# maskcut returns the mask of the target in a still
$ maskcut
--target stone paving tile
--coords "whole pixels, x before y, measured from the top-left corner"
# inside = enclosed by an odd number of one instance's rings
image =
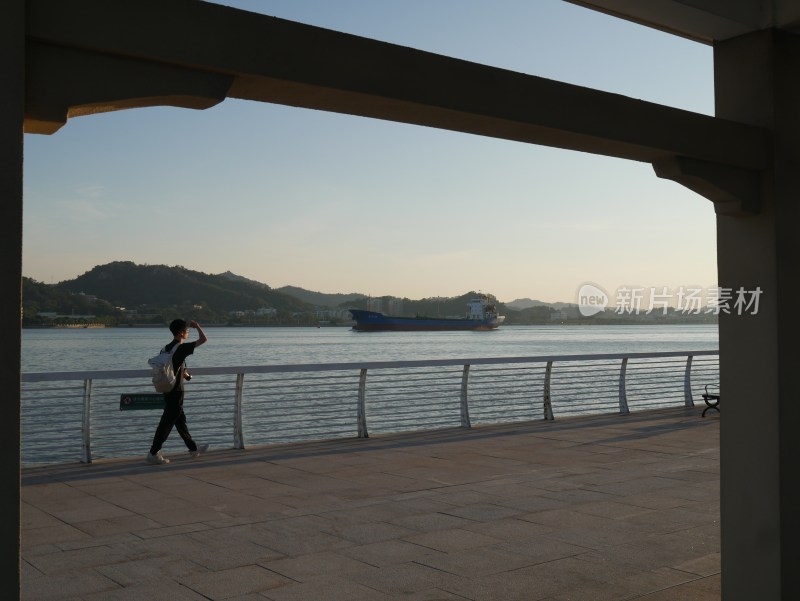
[[[516,554],[523,554],[530,558],[530,564],[544,563],[570,557],[581,556],[595,550],[586,546],[572,544],[550,538],[546,536],[534,536],[529,538],[500,544],[495,547]]]
[[[310,496],[307,492],[300,491],[295,495],[284,495],[274,498],[275,501],[292,508],[306,512],[316,510],[321,506],[328,506],[328,504],[334,504],[340,501],[339,497],[332,495],[316,493]]]
[[[592,551],[579,555],[585,563],[595,563],[604,567],[611,563],[638,571],[649,571],[659,566],[676,568],[694,559],[705,558],[713,560],[714,552],[719,550],[718,544],[715,549],[701,544],[695,544],[690,536],[686,545],[681,545],[676,548],[664,544],[660,536],[648,539],[597,551]]]
[[[441,588],[446,590],[460,582],[465,578],[415,563],[407,563],[387,566],[382,569],[353,575],[348,579],[390,595],[403,596],[434,588]]]
[[[673,568],[683,571],[688,572],[702,576],[711,576],[720,573],[721,558],[719,553],[710,553],[710,554],[698,557],[682,563],[676,564]]]
[[[341,549],[338,553],[357,559],[372,566],[381,567],[389,565],[412,562],[422,563],[425,557],[442,554],[442,552],[423,546],[400,540],[391,540]]]
[[[452,593],[450,593],[438,588],[432,588],[405,595],[402,596],[403,601],[465,601],[466,597]]]
[[[596,490],[588,490],[584,487],[556,492],[548,492],[543,495],[548,498],[555,499],[561,502],[561,506],[583,504],[594,502],[612,501],[618,499],[619,496]]]
[[[222,512],[211,508],[205,507],[193,506],[190,511],[185,507],[166,510],[155,510],[148,513],[149,518],[165,526],[179,526],[196,523],[217,520],[228,516]]]
[[[535,564],[531,557],[523,554],[514,553],[495,547],[481,547],[443,554],[433,555],[419,559],[415,562],[445,572],[465,577],[476,578],[507,572]]]
[[[629,504],[623,500],[604,501],[606,500],[579,504],[573,508],[575,512],[601,517],[615,519],[625,519],[640,516],[644,519],[653,518],[656,512],[653,510]]]
[[[393,499],[387,502],[381,502],[368,504],[357,507],[349,507],[335,509],[320,514],[326,518],[335,522],[350,523],[361,523],[365,521],[383,521],[397,524],[402,526],[403,519],[435,513],[426,508],[419,508],[419,503]],[[446,503],[424,502],[425,507],[432,505],[441,509],[451,507]]]
[[[389,521],[395,525],[400,526],[406,529],[421,532],[428,532],[439,530],[458,528],[467,528],[473,521],[465,518],[440,512],[413,515]]]
[[[39,505],[39,508],[65,523],[74,524],[78,522],[109,518],[128,516],[134,515],[129,511],[119,506],[88,495],[82,497],[65,499],[62,503],[54,502]]]
[[[260,592],[275,588],[291,582],[289,579],[257,565],[248,565],[224,570],[189,574],[181,577],[180,583],[210,599],[221,600],[256,592]]]
[[[558,580],[537,574],[525,574],[518,571],[487,576],[479,579],[466,579],[448,584],[443,590],[462,596],[471,601],[539,601],[559,592],[564,588],[564,584]],[[583,586],[590,588],[596,585],[602,585],[601,581],[578,575],[578,582],[570,584]],[[582,598],[578,601],[587,601]]]
[[[204,531],[139,542],[131,547],[145,550],[157,556],[166,554],[191,561],[210,570],[223,570],[242,565],[254,564],[261,561],[268,561],[282,557],[281,553],[271,548],[251,541],[244,536],[239,537],[217,530]]]
[[[80,492],[102,498],[105,494],[118,495],[131,495],[144,492],[152,494],[153,490],[137,482],[133,481],[126,477],[117,477],[109,476],[101,479],[89,478],[84,479],[76,478],[70,482],[70,486]]]
[[[31,503],[38,507],[42,507],[53,503],[57,505],[72,499],[79,499],[86,498],[86,493],[74,487],[62,482],[45,482],[36,484],[36,486],[24,487],[21,496],[23,501]]]
[[[256,519],[263,518],[268,518],[276,513],[276,510],[285,509],[287,506],[280,504],[265,503],[263,499],[233,491],[206,496],[203,501],[202,505],[208,509],[226,516],[233,517],[249,516]]]
[[[56,552],[50,554],[27,558],[28,562],[40,572],[47,575],[52,575],[73,573],[82,569],[95,567],[135,560],[141,558],[144,554],[131,545],[119,544],[96,546],[80,549]]]
[[[368,543],[401,538],[413,533],[413,530],[384,522],[369,522],[361,524],[339,525],[331,523],[324,528],[322,532],[336,536],[352,542],[356,544],[364,544]]]
[[[520,496],[516,498],[502,499],[496,501],[496,504],[526,512],[531,513],[558,509],[564,507],[564,501],[538,494],[534,491],[528,496]]]
[[[25,529],[46,528],[58,526],[64,523],[50,514],[28,503],[23,502],[20,507],[21,513],[20,517],[21,521],[21,528]]]
[[[198,523],[184,524],[176,526],[167,527],[158,525],[154,528],[145,530],[138,530],[131,533],[139,539],[144,540],[158,538],[163,538],[175,535],[206,530],[210,527],[207,524],[199,522]]]
[[[477,547],[481,547],[493,545],[500,542],[498,539],[462,529],[448,529],[413,535],[404,537],[405,541],[431,548],[439,551],[450,552]]]
[[[82,598],[88,594],[100,592],[106,593],[118,589],[119,585],[107,578],[95,572],[85,570],[70,573],[44,576],[40,574],[36,575],[30,570],[23,570],[21,587],[22,591],[22,599],[32,601],[53,601],[74,598]]]
[[[358,574],[371,572],[376,570],[375,566],[344,555],[332,552],[325,552],[305,555],[301,557],[284,558],[272,561],[260,561],[259,565],[285,577],[298,582],[304,582],[331,574],[335,574],[340,577],[346,577]]]
[[[473,504],[456,507],[446,510],[449,515],[460,517],[473,521],[480,521],[482,522],[501,519],[519,515],[523,513],[521,510],[504,507],[503,506],[489,503],[483,503],[479,504]]]
[[[148,514],[156,508],[163,511],[170,510],[179,510],[185,508],[186,504],[186,500],[158,491],[141,488],[130,492],[118,492],[110,491],[102,493],[97,497],[107,502],[135,513]]]
[[[547,601],[573,601],[577,600],[596,601],[618,601],[622,599],[638,599],[658,591],[670,590],[672,595],[682,591],[684,586],[691,585],[692,579],[685,574],[665,568],[661,568],[650,572],[643,572],[611,582],[598,582],[588,586],[574,587],[550,597]],[[678,601],[684,597],[675,596],[671,598]]]
[[[687,500],[668,497],[655,493],[646,492],[641,494],[625,495],[624,498],[625,503],[650,509],[659,510],[685,506]]]
[[[544,535],[552,531],[552,527],[526,521],[512,517],[495,520],[488,522],[474,522],[462,527],[462,529],[467,530],[488,536],[501,541],[527,541],[539,536]]]
[[[622,580],[637,577],[644,572],[650,571],[656,566],[651,566],[649,570],[641,570],[628,566],[622,566],[610,561],[602,563],[585,561],[582,556],[569,557],[542,564],[538,564],[517,570],[513,573],[528,576],[536,576],[542,579],[547,579],[559,582],[563,585],[574,587],[576,583],[580,584],[584,578],[589,581],[592,585],[597,582],[613,583]]]
[[[144,583],[161,583],[176,582],[182,578],[191,574],[201,572],[209,572],[206,568],[196,563],[183,558],[169,557],[154,557],[150,556],[139,559],[132,559],[125,562],[120,562],[95,567],[96,572],[105,576],[122,587],[135,587]]]
[[[207,597],[177,583],[160,581],[158,582],[147,582],[113,590],[86,595],[81,597],[81,601],[209,601]],[[252,601],[263,601],[264,597],[258,598],[254,597]]]
[[[306,533],[297,535],[277,533],[262,529],[259,536],[259,544],[278,553],[288,556],[295,556],[343,549],[354,546],[353,542],[334,535],[321,532]]]
[[[675,481],[668,478],[652,476],[651,477],[630,479],[625,481],[596,485],[594,491],[606,493],[610,495],[623,496],[654,491],[658,490],[660,495],[664,489],[675,489]]]
[[[25,529],[21,544],[23,551],[31,547],[38,547],[42,545],[55,544],[78,540],[89,541],[93,540],[91,536],[75,527],[61,523],[56,525],[40,528],[35,528]]]
[[[84,532],[94,537],[107,537],[117,534],[130,533],[136,531],[152,529],[162,527],[159,523],[147,517],[136,514],[112,518],[84,521],[76,523],[75,527]]]
[[[435,490],[431,492],[430,498],[451,507],[456,507],[468,504],[491,503],[498,501],[499,497],[493,492],[487,492],[483,490],[476,490],[476,486],[480,486],[483,483],[472,483],[468,485],[458,486],[439,487]]]
[[[720,582],[719,577],[709,577],[703,579],[697,580],[679,587],[669,588],[638,597],[637,601],[720,601]]]
[[[392,597],[370,587],[346,580],[341,579],[334,576],[321,578],[306,582],[286,585],[263,592],[264,598],[273,601],[389,601]]]

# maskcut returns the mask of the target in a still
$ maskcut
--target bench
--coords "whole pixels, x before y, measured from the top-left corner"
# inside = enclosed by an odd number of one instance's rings
[[[714,409],[720,412],[719,404],[720,400],[720,394],[713,394],[708,392],[708,384],[705,387],[705,392],[702,396],[707,406],[702,413],[702,417],[705,417],[706,412],[710,409]]]
[[[152,409],[162,410],[165,408],[164,395],[161,393],[123,393],[120,397],[120,411],[141,410],[154,410]]]

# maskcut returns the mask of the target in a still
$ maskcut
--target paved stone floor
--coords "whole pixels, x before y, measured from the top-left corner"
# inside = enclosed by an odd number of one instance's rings
[[[177,456],[169,466],[149,466],[137,459],[23,470],[23,600],[158,601],[164,600],[311,601],[578,600],[706,601],[720,599],[718,413],[702,418],[698,408],[602,417],[277,446],[256,449],[212,451],[196,460]]]

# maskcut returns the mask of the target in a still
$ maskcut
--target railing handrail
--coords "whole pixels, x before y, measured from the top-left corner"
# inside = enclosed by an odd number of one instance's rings
[[[385,369],[477,365],[560,362],[577,361],[594,361],[624,359],[643,359],[677,357],[719,355],[719,350],[680,351],[598,354],[528,356],[507,357],[461,358],[447,359],[330,363],[296,364],[279,364],[248,366],[210,367],[195,367],[191,370],[194,375],[234,375],[238,374],[309,372],[371,369]],[[153,371],[149,369],[137,369],[133,370],[102,370],[47,372],[22,372],[20,381],[29,383],[38,382],[74,380],[118,379],[150,377]]]
[[[586,396],[587,391],[583,384],[570,383],[570,379],[581,365],[596,379],[598,373],[618,365],[618,375],[608,374],[617,379],[617,384],[618,409],[620,416],[630,413],[627,385],[628,375],[637,376],[629,370],[631,360],[643,360],[637,365],[642,367],[644,373],[674,370],[674,366],[684,361],[682,389],[683,405],[693,408],[692,377],[693,358],[702,356],[711,357],[719,357],[719,350],[687,350],[680,351],[625,353],[559,355],[500,357],[487,357],[394,361],[374,361],[335,363],[259,365],[255,366],[196,367],[191,370],[195,375],[234,376],[236,383],[232,404],[233,420],[233,448],[241,449],[245,448],[245,436],[259,430],[255,429],[246,431],[244,424],[245,403],[256,402],[264,395],[258,390],[267,390],[273,378],[248,378],[248,374],[293,374],[297,375],[274,378],[278,382],[291,387],[290,398],[284,402],[297,403],[296,393],[307,379],[312,385],[320,380],[342,384],[343,388],[332,387],[338,393],[331,397],[324,390],[316,395],[337,404],[338,417],[334,421],[340,429],[337,434],[332,430],[328,434],[341,435],[342,424],[346,424],[349,420],[348,416],[353,408],[352,401],[357,400],[355,411],[352,416],[355,421],[355,432],[359,438],[368,438],[371,425],[386,416],[386,409],[391,403],[381,410],[381,403],[398,395],[415,395],[409,388],[415,388],[419,391],[423,391],[424,413],[428,412],[429,407],[437,393],[432,391],[437,387],[426,384],[420,385],[416,376],[412,376],[409,381],[417,383],[417,386],[396,386],[395,378],[406,381],[415,368],[440,368],[444,367],[457,368],[460,375],[460,387],[456,393],[454,385],[456,369],[436,369],[429,371],[430,377],[425,376],[425,380],[448,379],[449,385],[446,389],[445,399],[440,399],[440,403],[458,402],[460,407],[460,423],[463,428],[472,428],[472,407],[477,409],[476,417],[480,421],[481,411],[484,418],[497,419],[487,412],[481,397],[491,390],[492,377],[514,381],[515,392],[510,394],[522,403],[524,413],[538,404],[534,399],[539,398],[544,419],[550,421],[555,420],[554,407],[554,391],[556,400],[567,412],[572,402],[568,394],[563,396],[561,391],[568,390],[574,384],[581,392],[580,397]],[[142,385],[150,378],[152,371],[147,369],[133,370],[106,370],[40,373],[22,373],[22,383],[45,383],[41,390],[34,386],[23,386],[23,393],[29,392],[38,399],[37,394],[45,393],[45,399],[49,393],[67,390],[74,392],[83,389],[81,434],[82,440],[81,462],[90,463],[93,459],[92,433],[93,425],[94,407],[99,407],[99,415],[112,410],[114,404],[107,402],[114,397],[107,391],[121,389],[125,384],[121,380],[132,380],[141,378]],[[471,366],[496,366],[497,369],[486,368],[475,374],[477,404],[474,404],[470,387],[473,371]],[[408,416],[402,417],[403,410],[395,414],[396,419],[394,423],[398,431],[409,427],[410,423]],[[374,389],[367,386],[368,373],[372,371],[385,370],[375,381],[377,385]],[[319,434],[321,424],[315,423],[299,428],[298,432],[306,430]],[[358,376],[357,399],[353,397],[353,380],[348,378],[348,370],[353,377]],[[315,411],[301,411],[300,414],[312,416],[314,420],[319,420],[323,414]],[[213,386],[219,386],[226,378],[204,380]],[[601,394],[600,402],[594,402],[595,407],[609,402],[608,395]],[[253,395],[245,394],[245,382],[253,383]],[[256,428],[263,426],[263,416],[253,420]],[[280,405],[280,393],[270,396],[267,392],[267,396]],[[63,385],[56,384],[63,381],[82,382],[82,387],[75,384]],[[223,399],[216,398],[220,395],[214,393],[214,406],[219,407]],[[434,427],[447,422],[437,418],[430,422]],[[376,401],[374,414],[369,413],[373,397]],[[311,404],[319,403],[320,399],[312,394],[310,400]],[[295,419],[290,412],[285,412],[290,424]],[[700,362],[701,372],[709,373],[704,368],[705,362]],[[638,403],[643,400],[637,397],[634,401],[637,406],[645,406]],[[563,370],[554,369],[556,364],[562,364]],[[37,410],[38,403],[28,407],[32,410]],[[49,406],[45,403],[41,407],[45,412]],[[49,440],[51,432],[45,432],[44,436]],[[93,385],[97,382],[106,381],[105,385]],[[41,423],[41,419],[34,418],[33,423]],[[115,380],[120,380],[115,385],[107,382]],[[101,399],[99,403],[93,403],[93,398]],[[411,413],[420,409],[423,405],[418,405]],[[498,390],[503,391],[507,387],[501,386]],[[553,377],[557,372],[562,372],[558,377]],[[543,377],[543,381],[538,383],[539,377]],[[230,391],[221,395],[224,398]],[[610,382],[606,381],[606,389]],[[308,376],[299,374],[313,374]],[[555,392],[554,387],[560,390]],[[273,388],[273,392],[279,388]]]

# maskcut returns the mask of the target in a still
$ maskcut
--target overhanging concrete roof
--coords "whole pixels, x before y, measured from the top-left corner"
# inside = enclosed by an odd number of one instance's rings
[[[768,28],[780,29],[800,35],[800,3],[796,0],[566,0],[566,1],[660,30],[708,44]]]
[[[118,109],[160,105],[206,108],[231,97],[365,116],[660,164],[660,174],[675,180],[692,173],[684,183],[713,200],[734,200],[743,177],[750,189],[757,189],[757,174],[769,165],[768,132],[764,129],[613,94],[195,0],[108,2],[104,0],[27,0],[26,132],[53,133],[73,116]],[[704,183],[709,173],[715,181],[710,187]],[[737,183],[719,185],[733,176]]]

